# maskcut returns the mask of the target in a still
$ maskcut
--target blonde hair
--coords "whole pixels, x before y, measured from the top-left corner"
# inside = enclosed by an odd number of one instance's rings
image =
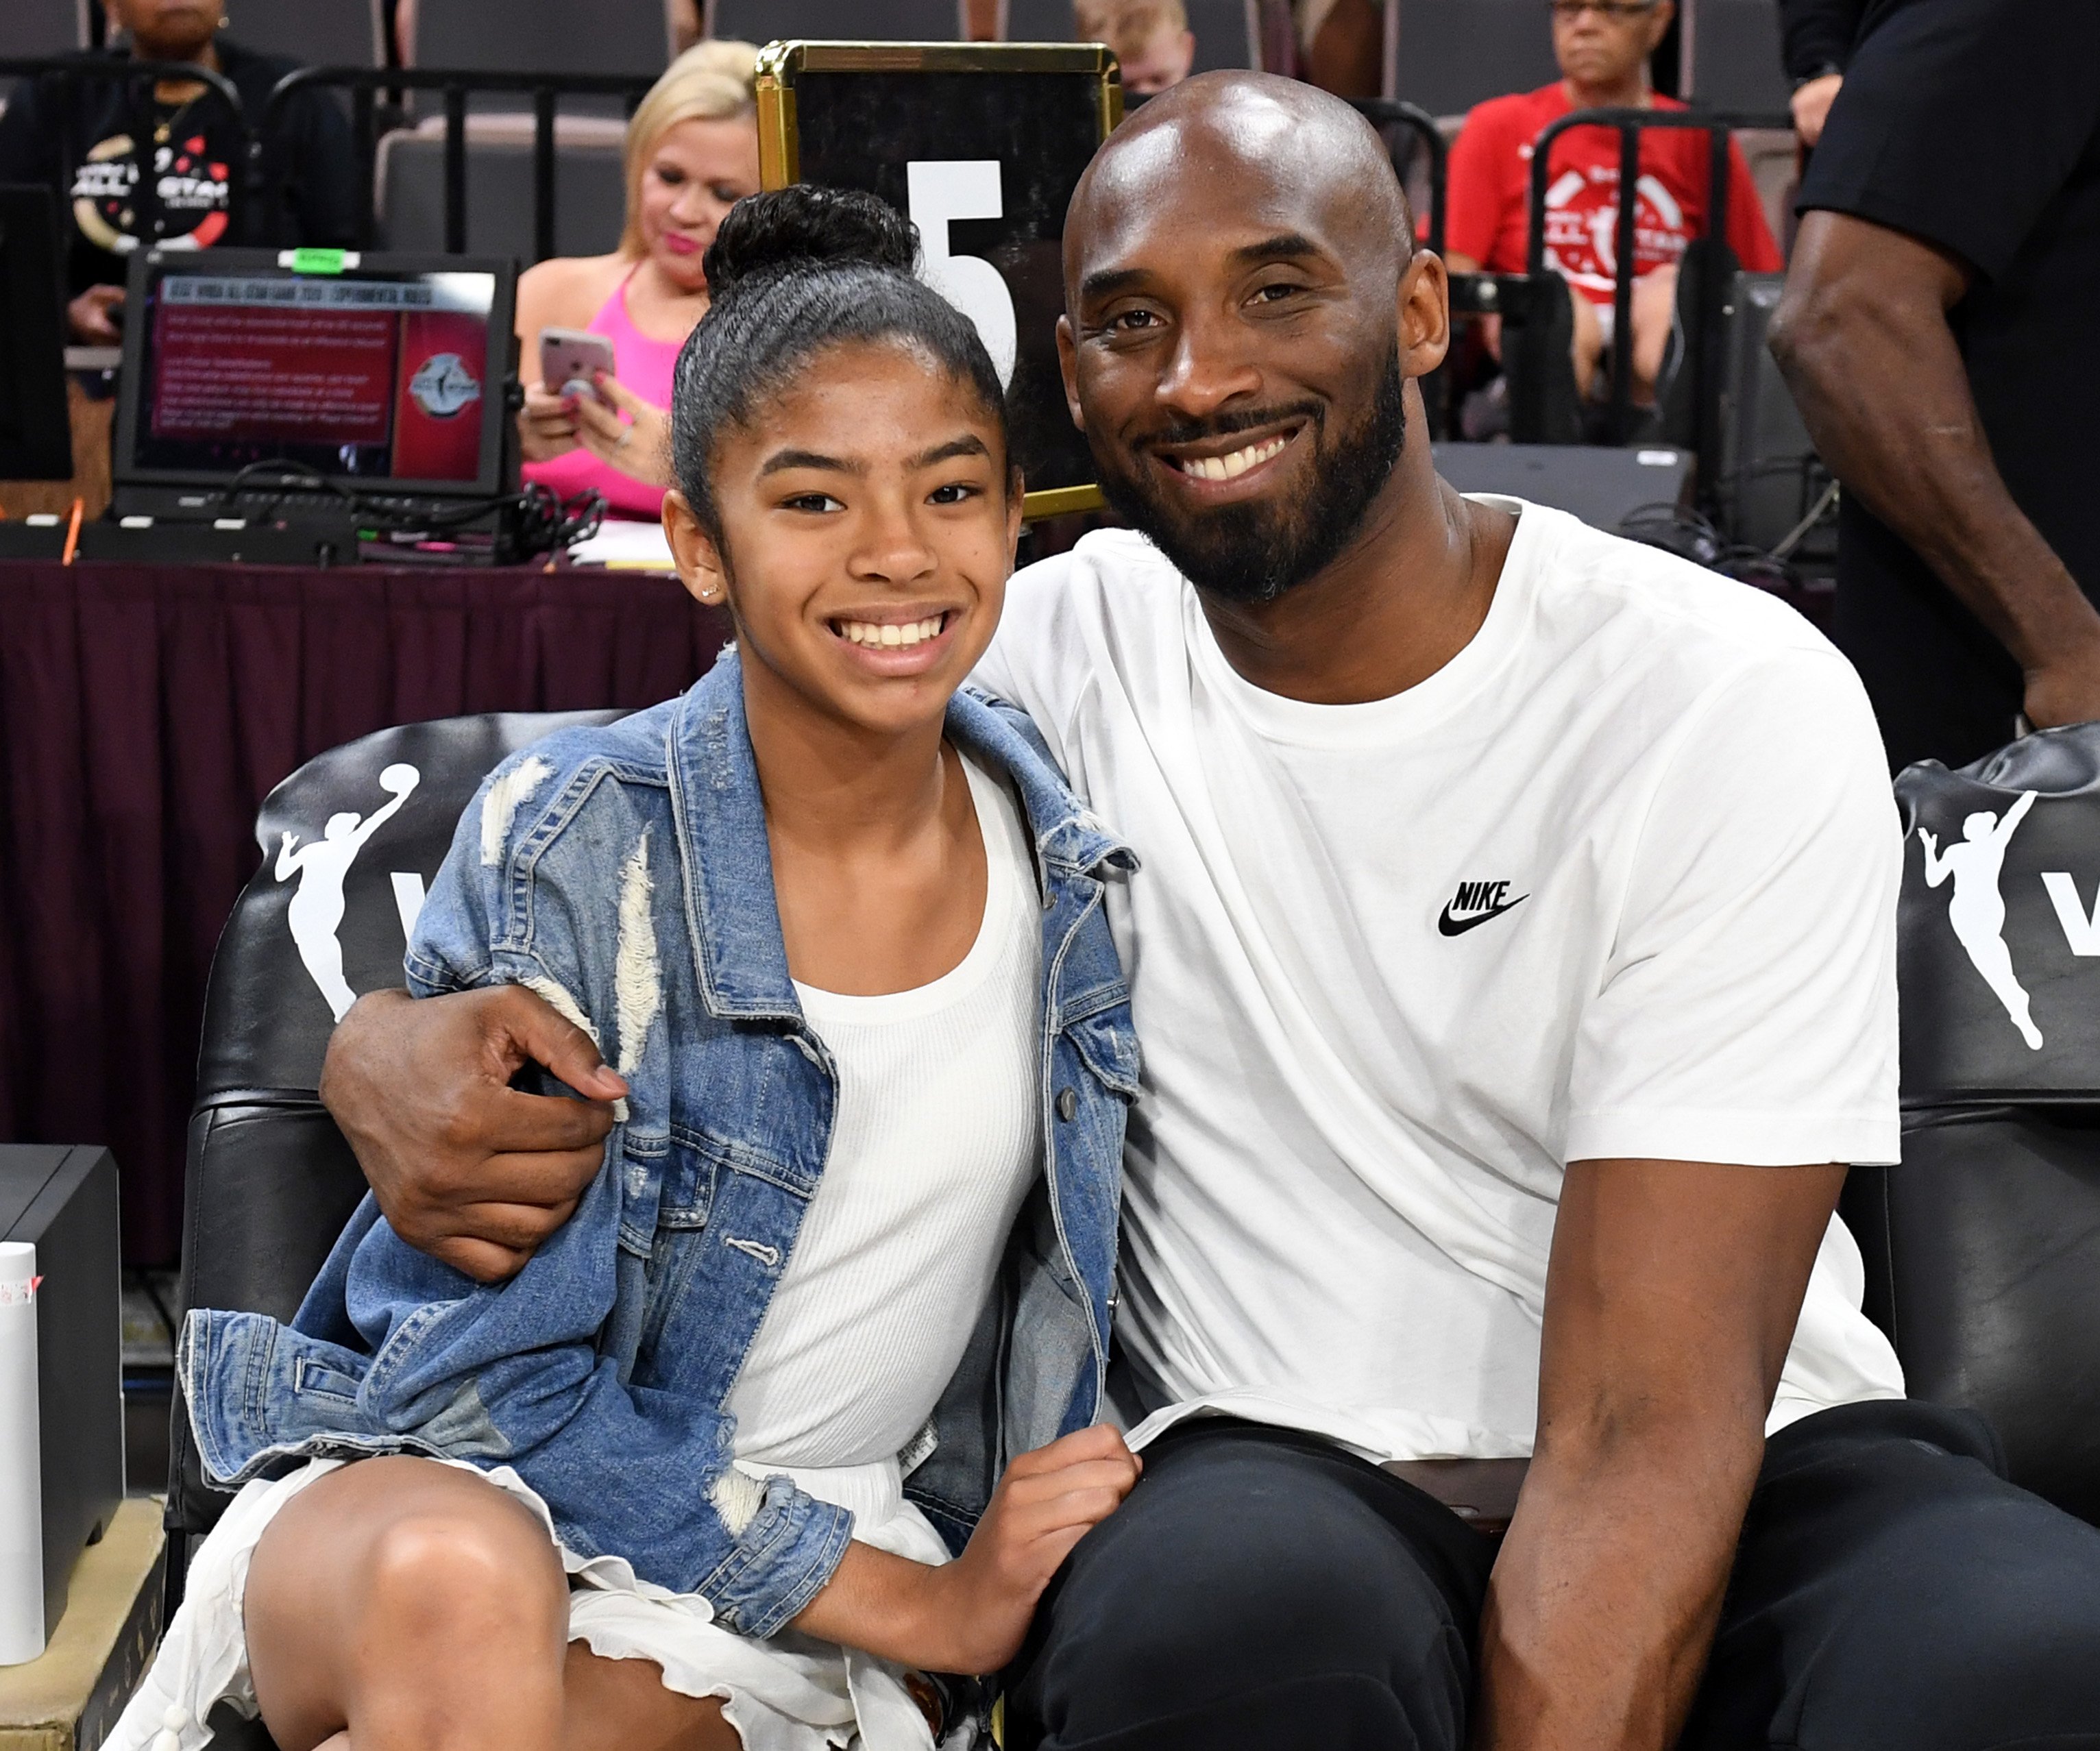
[[[756,46],[748,42],[724,39],[699,42],[678,56],[642,100],[629,122],[623,151],[627,212],[618,254],[638,258],[646,252],[640,227],[640,188],[648,156],[668,130],[687,120],[733,120],[754,114]]]
[[[1104,42],[1123,60],[1132,57],[1162,33],[1182,33],[1189,29],[1184,0],[1074,0],[1075,35],[1079,40]]]

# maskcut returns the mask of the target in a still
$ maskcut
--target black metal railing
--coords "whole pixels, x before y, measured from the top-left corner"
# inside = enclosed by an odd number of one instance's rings
[[[1562,135],[1580,126],[1608,126],[1619,135],[1619,186],[1614,251],[1614,317],[1609,430],[1612,442],[1626,443],[1633,433],[1632,373],[1634,342],[1631,304],[1635,276],[1641,134],[1650,130],[1700,130],[1709,135],[1708,188],[1703,238],[1726,244],[1732,135],[1739,129],[1792,128],[1789,117],[1692,110],[1601,108],[1576,111],[1546,126],[1533,142],[1529,191],[1528,272],[1535,276],[1546,271],[1546,214],[1552,147]],[[1700,426],[1696,448],[1703,461],[1718,455],[1721,368],[1718,356],[1727,291],[1725,276],[1711,266],[1698,276],[1692,350],[1693,401]]]
[[[613,97],[630,112],[655,82],[648,75],[518,73],[446,69],[307,68],[285,77],[271,92],[258,134],[269,139],[288,104],[305,90],[337,89],[348,92],[358,168],[359,247],[369,249],[373,232],[379,94],[430,90],[441,95],[444,122],[442,174],[444,253],[465,253],[467,122],[469,99],[485,95],[527,95],[532,99],[535,262],[554,255],[554,200],[557,105],[563,97]],[[283,214],[289,194],[284,165],[259,153],[251,161],[251,189],[272,214]]]
[[[1352,106],[1384,135],[1387,128],[1399,127],[1413,134],[1425,147],[1428,161],[1429,223],[1421,242],[1440,256],[1444,250],[1449,148],[1435,117],[1421,107],[1409,102],[1381,98],[1352,99]],[[1409,165],[1392,151],[1396,174],[1405,182]]]
[[[341,90],[346,95],[353,135],[357,248],[373,248],[376,226],[376,166],[383,112],[398,126],[403,92],[438,93],[444,117],[442,183],[444,253],[464,254],[466,247],[467,118],[470,99],[485,96],[525,96],[532,101],[535,261],[554,254],[556,116],[563,98],[617,99],[629,114],[655,82],[652,76],[507,73],[432,68],[304,68],[289,74],[271,90],[261,117],[251,121],[233,85],[221,74],[189,63],[135,61],[86,56],[0,59],[0,77],[52,82],[62,105],[82,86],[116,86],[128,90],[132,138],[139,143],[140,174],[133,231],[143,244],[152,241],[160,212],[159,179],[153,168],[153,86],[161,83],[203,84],[218,94],[240,148],[240,198],[249,208],[241,241],[279,248],[315,240],[298,236],[293,204],[299,167],[271,143],[283,138],[287,108],[304,92]],[[61,145],[63,184],[69,189],[79,168],[70,130]]]

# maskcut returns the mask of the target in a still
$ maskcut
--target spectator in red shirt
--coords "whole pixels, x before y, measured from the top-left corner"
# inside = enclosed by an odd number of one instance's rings
[[[1674,0],[1551,0],[1551,29],[1562,80],[1532,92],[1483,102],[1471,112],[1449,160],[1445,254],[1454,271],[1522,273],[1527,263],[1529,192],[1533,140],[1551,122],[1577,108],[1687,107],[1652,90],[1648,63],[1674,15]],[[1546,263],[1568,279],[1575,294],[1574,364],[1582,393],[1596,394],[1599,364],[1612,339],[1619,172],[1619,139],[1611,129],[1584,126],[1561,136],[1554,146],[1546,202]],[[1635,401],[1651,402],[1672,321],[1678,264],[1688,245],[1704,232],[1710,148],[1702,132],[1654,130],[1642,137],[1633,307]],[[1732,147],[1727,238],[1745,268],[1777,272],[1784,265],[1740,152]]]

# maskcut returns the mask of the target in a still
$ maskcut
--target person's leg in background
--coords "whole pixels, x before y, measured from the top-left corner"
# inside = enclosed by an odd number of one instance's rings
[[[1679,269],[1674,262],[1658,267],[1635,279],[1632,293],[1634,403],[1640,406],[1653,406],[1675,316]]]
[[[1010,1751],[1251,1751],[1299,1744],[1330,1751],[1463,1751],[1477,1626],[1494,1548],[1439,1502],[1313,1436],[1220,1419],[1196,1419],[1146,1449],[1145,1477],[1123,1508],[1083,1541],[1043,1599],[1030,1639],[1007,1676],[1005,1735]]]
[[[1753,1500],[1714,1648],[1680,1751],[2100,1751],[2100,1532],[2002,1480],[1996,1443],[1979,1418],[1919,1403],[1862,1403],[1821,1413],[1775,1435]]]
[[[1674,322],[1679,270],[1674,263],[1653,269],[1634,281],[1630,307],[1634,337],[1632,405],[1638,407],[1652,406]],[[1604,400],[1608,395],[1612,330],[1616,313],[1612,307],[1597,305],[1579,289],[1570,285],[1573,320],[1571,356],[1578,393],[1586,399]]]

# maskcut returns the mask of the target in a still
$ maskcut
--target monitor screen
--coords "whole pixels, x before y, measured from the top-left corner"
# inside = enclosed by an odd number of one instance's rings
[[[131,473],[223,476],[257,464],[289,463],[350,482],[410,482],[472,488],[483,473],[484,426],[502,417],[501,353],[492,380],[491,329],[498,277],[488,271],[307,274],[262,269],[214,271],[201,263],[167,267],[148,278],[143,307],[130,318],[143,324],[141,377],[130,458]]]

